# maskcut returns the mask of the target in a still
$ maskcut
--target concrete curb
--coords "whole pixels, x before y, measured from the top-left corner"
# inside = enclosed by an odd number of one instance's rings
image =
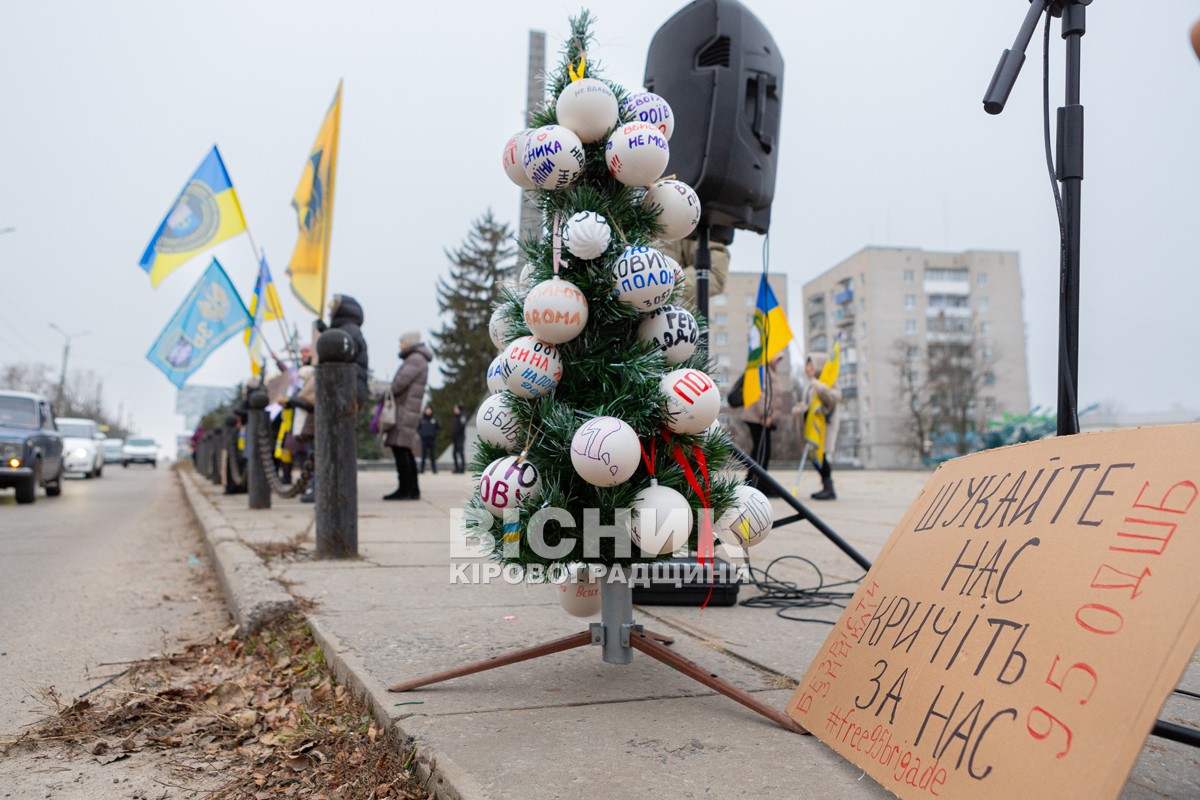
[[[192,510],[203,531],[205,540],[230,613],[238,627],[238,636],[243,637],[253,634],[272,621],[297,609],[295,599],[275,580],[258,554],[241,541],[236,531],[196,485],[197,477],[187,470],[179,470],[179,479]]]
[[[239,628],[239,636],[247,636],[279,617],[298,610],[294,597],[277,582],[261,558],[238,538],[237,532],[197,485],[199,478],[192,472],[180,470],[179,479],[189,503],[202,529],[228,608]],[[313,617],[305,613],[305,618],[325,660],[339,680],[367,702],[374,718],[381,727],[394,729],[401,741],[416,744],[390,712],[399,696],[388,693],[386,687],[364,677],[367,672],[357,657]],[[489,797],[487,793],[470,774],[448,759],[420,752],[420,748],[414,766],[426,789],[433,792],[438,800],[464,800]]]

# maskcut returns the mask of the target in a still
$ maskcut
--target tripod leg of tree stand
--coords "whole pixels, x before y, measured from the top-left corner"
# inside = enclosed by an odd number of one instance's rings
[[[802,734],[809,732],[782,712],[760,701],[756,698],[675,652],[668,649],[641,631],[633,631],[630,640],[632,647],[677,670],[681,673],[736,701],[787,729]]]
[[[388,688],[392,692],[403,692],[429,685],[481,672],[591,644],[593,635],[586,631],[532,647],[513,651],[459,667],[397,684]]]
[[[667,645],[674,643],[674,637],[668,635],[648,630],[644,630],[643,632],[645,636],[662,644]]]

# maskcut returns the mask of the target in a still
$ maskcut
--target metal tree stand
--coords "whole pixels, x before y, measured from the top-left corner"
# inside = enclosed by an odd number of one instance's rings
[[[675,669],[682,674],[730,698],[787,729],[799,733],[808,733],[802,727],[781,711],[769,706],[710,671],[671,650],[666,646],[675,641],[671,637],[646,630],[633,620],[632,589],[626,579],[609,580],[607,575],[601,582],[601,622],[591,624],[588,630],[538,645],[513,651],[452,669],[393,685],[388,691],[402,692],[588,645],[601,646],[603,662],[624,665],[632,663],[634,650],[638,650]]]

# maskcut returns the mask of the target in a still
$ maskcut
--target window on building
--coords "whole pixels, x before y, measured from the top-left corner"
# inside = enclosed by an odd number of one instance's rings
[[[905,310],[914,310],[916,306],[916,296],[912,294],[905,294],[904,297],[904,306]]]
[[[861,374],[861,385],[866,386],[868,385],[868,377],[869,373],[865,370]]]
[[[977,276],[977,286],[988,286],[988,272],[979,272]]]
[[[984,385],[989,386],[994,386],[996,382],[996,378],[995,373],[989,370],[984,373]]]
[[[990,304],[988,297],[980,297],[978,300],[978,310],[982,312],[988,312]]]
[[[916,320],[912,319],[905,320],[905,330],[906,334],[911,335],[915,335],[917,332],[917,324]]]
[[[867,335],[867,322],[864,321],[860,323],[860,339],[865,339]]]
[[[862,409],[864,413],[870,413],[870,401],[869,397],[863,396],[861,399]],[[869,435],[869,422],[864,422],[864,433]]]
[[[743,295],[743,300],[744,306],[748,307],[752,307],[756,305],[757,299],[757,293],[753,294],[748,294]]]
[[[865,419],[862,423],[862,428],[864,437],[870,437],[871,428],[870,421]]]
[[[969,276],[967,268],[943,268],[929,267],[925,269],[924,278],[929,281],[969,282]]]
[[[997,407],[996,397],[987,396],[989,397],[985,397],[984,402],[985,410],[990,411],[995,411]]]
[[[727,367],[731,366],[731,357],[728,355],[718,355],[716,359],[717,365],[720,367]]]
[[[711,296],[711,305],[716,307],[728,305],[728,298],[726,294],[720,294]]]
[[[981,335],[988,335],[990,332],[990,322],[982,322],[980,325],[980,331]]]
[[[914,270],[907,269],[903,271],[903,282],[906,284],[912,284],[915,279],[915,274]]]
[[[919,356],[919,348],[915,346],[908,346],[906,349],[906,356],[907,360],[912,361],[918,360]]]
[[[713,324],[721,326],[728,325],[728,313],[719,312],[714,314],[713,319]]]
[[[994,352],[992,348],[988,346],[982,346],[981,351],[982,359],[985,361],[989,361],[993,359]]]
[[[727,345],[729,342],[729,336],[727,332],[715,332],[713,335],[713,344],[718,346],[723,345]]]
[[[865,312],[866,306],[866,300],[865,296],[860,295],[859,300],[859,306],[860,310],[864,310]]]

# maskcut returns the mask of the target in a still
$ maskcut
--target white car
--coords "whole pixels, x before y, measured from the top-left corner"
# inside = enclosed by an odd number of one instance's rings
[[[82,474],[85,478],[102,477],[104,463],[103,438],[97,439],[98,429],[97,425],[93,420],[80,418],[61,418],[56,418],[56,424],[63,438],[63,454],[64,468],[67,473]]]
[[[147,463],[156,468],[157,464],[157,458],[158,446],[155,440],[147,438],[130,438],[125,443],[122,449],[122,457],[123,467],[127,468],[132,463]]]

